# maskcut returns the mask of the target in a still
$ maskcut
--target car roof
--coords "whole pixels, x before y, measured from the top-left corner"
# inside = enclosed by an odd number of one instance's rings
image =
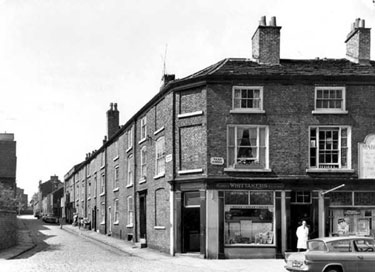
[[[336,236],[334,237],[325,237],[317,238],[309,240],[310,241],[322,241],[326,243],[328,242],[339,241],[348,240],[359,239],[374,240],[374,238],[373,237],[357,236]]]

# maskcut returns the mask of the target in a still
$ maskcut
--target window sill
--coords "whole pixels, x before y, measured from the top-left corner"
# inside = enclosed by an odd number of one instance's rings
[[[102,165],[100,168],[100,170],[106,167],[104,166],[106,165]]]
[[[115,192],[119,191],[119,187],[117,187],[113,189],[113,192]]]
[[[155,135],[156,135],[161,132],[166,128],[162,127],[161,128],[155,131],[154,134]]]
[[[133,187],[133,184],[129,184],[125,187],[128,188]]]
[[[177,117],[179,118],[179,119],[191,117],[203,115],[203,111],[195,111],[197,112],[192,112],[180,114],[179,113]]]
[[[113,161],[115,161],[119,159],[119,158],[118,154],[114,159],[113,157]]]
[[[146,179],[142,178],[144,179],[139,180],[139,184],[142,184],[146,182]]]
[[[119,225],[119,221],[116,221],[112,224],[116,225]]]
[[[250,110],[233,109],[229,111],[231,112],[229,113],[240,114],[265,114],[265,110],[258,109]]]
[[[162,174],[159,174],[153,177],[153,179],[158,179],[164,177],[165,177],[165,173],[160,173]]]
[[[154,229],[157,230],[164,230],[167,228],[164,226],[154,226]]]
[[[334,168],[322,169],[318,168],[316,169],[306,169],[306,173],[353,173],[356,171],[353,169],[342,169]]]
[[[127,153],[132,150],[132,146],[130,147],[126,150],[126,154]]]
[[[126,225],[126,228],[133,228],[133,224],[128,224],[130,225]]]
[[[104,192],[100,194],[100,196],[104,196],[105,194],[105,192]]]
[[[182,170],[178,171],[178,174],[182,175],[187,174],[203,173],[203,169],[194,169],[190,170]]]
[[[345,111],[342,110],[334,111],[318,110],[314,110],[313,109],[312,114],[316,115],[319,114],[326,114],[324,115],[331,114],[348,114],[348,111],[345,110]]]
[[[101,222],[100,225],[105,225],[105,222]]]
[[[272,172],[272,169],[244,169],[228,168],[224,168],[224,171],[227,172]]]
[[[88,197],[87,199],[88,201],[91,200],[91,197]]]
[[[146,138],[141,139],[138,143],[139,145],[145,142],[146,140]]]

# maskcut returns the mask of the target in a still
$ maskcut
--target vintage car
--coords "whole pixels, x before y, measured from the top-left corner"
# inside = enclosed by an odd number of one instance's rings
[[[293,252],[285,253],[285,269],[289,271],[334,272],[371,272],[375,271],[375,241],[373,237],[346,236],[347,237],[329,237],[312,239],[307,242],[307,251],[303,252]]]
[[[52,214],[48,214],[42,217],[42,221],[46,222],[47,223],[59,223],[59,221],[58,217],[57,217]]]

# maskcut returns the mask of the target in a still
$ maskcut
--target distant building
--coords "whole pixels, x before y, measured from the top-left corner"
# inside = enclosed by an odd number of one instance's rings
[[[16,195],[16,167],[17,163],[16,150],[16,142],[14,139],[14,133],[0,133],[0,183],[1,183],[8,188],[13,192],[13,197],[17,196]]]
[[[51,176],[50,180],[49,180],[45,182],[39,181],[38,194],[38,201],[34,206],[34,214],[39,211],[42,214],[52,213],[54,212],[53,207],[53,198],[51,193],[52,193],[63,187],[63,183],[58,179],[58,176],[54,175],[55,176]]]
[[[28,209],[28,195],[24,193],[24,189],[17,187],[16,190],[16,200],[18,204],[18,205],[17,209],[20,214]]]

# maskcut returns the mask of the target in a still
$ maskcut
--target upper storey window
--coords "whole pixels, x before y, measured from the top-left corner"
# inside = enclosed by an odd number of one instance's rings
[[[263,112],[263,87],[255,86],[233,86],[233,99],[232,112],[245,112],[243,113]]]
[[[345,87],[315,87],[315,109],[314,113],[347,113],[345,106]]]

